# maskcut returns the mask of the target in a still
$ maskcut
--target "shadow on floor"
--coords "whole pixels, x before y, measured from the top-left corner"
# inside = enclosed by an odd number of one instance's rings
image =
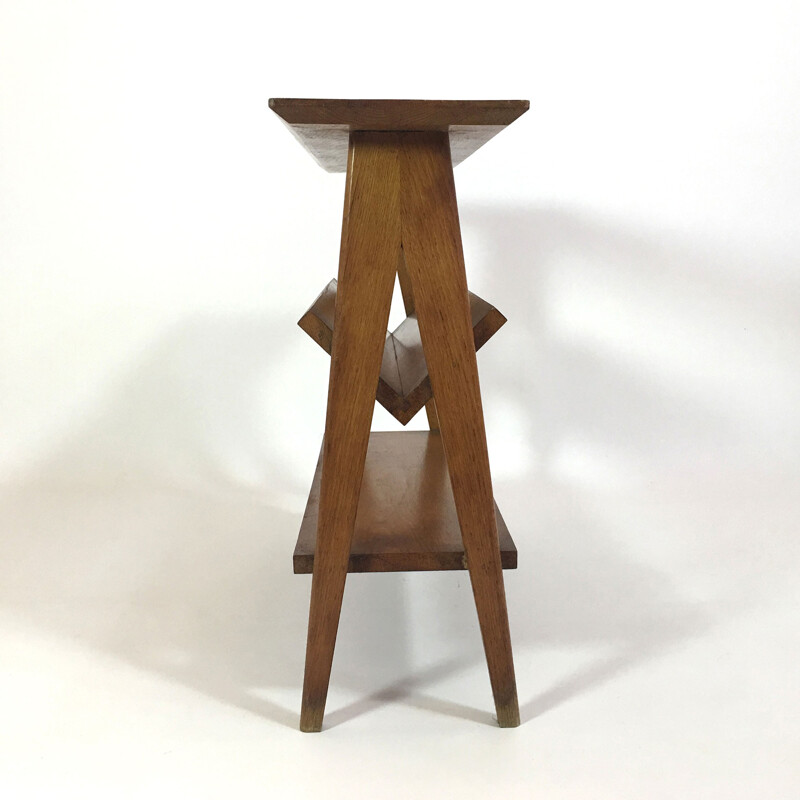
[[[708,266],[711,256],[597,225],[579,216],[532,209],[465,210],[463,220],[488,238],[484,256],[513,266],[493,279],[485,269],[479,291],[508,314],[512,352],[503,355],[503,335],[480,355],[491,434],[492,403],[509,410],[524,458],[496,481],[496,491],[521,553],[519,574],[506,578],[525,721],[699,637],[733,611],[726,598],[698,607],[671,578],[625,553],[624,540],[595,516],[590,493],[562,469],[566,445],[613,453],[625,478],[704,459],[749,457],[766,443],[777,460],[799,453],[797,424],[773,425],[800,396],[797,364],[777,346],[756,358],[752,346],[736,352],[742,334],[729,320],[745,317],[758,338],[780,324],[797,333],[799,323],[787,316],[796,287],[774,294],[773,303],[748,291],[754,275],[742,268],[735,280]],[[323,418],[309,434],[306,412],[285,389],[307,369],[325,370],[311,345],[309,360],[289,367],[279,354],[301,340],[290,320],[200,318],[179,326],[126,374],[65,442],[0,495],[4,534],[0,546],[0,603],[26,620],[283,725],[297,727],[310,580],[291,574],[291,554],[316,456]],[[447,576],[423,589],[416,577],[396,574],[349,582],[332,682],[366,694],[356,702],[328,712],[327,727],[397,701],[435,713],[490,723],[491,714],[430,695],[425,690],[483,659],[467,582]],[[536,679],[526,660],[538,648],[595,646],[608,654],[530,696]],[[618,331],[609,335],[569,316],[570,288],[600,285],[615,303],[597,310],[593,322]],[[683,367],[668,342],[684,347],[686,327],[699,338],[703,356],[724,351],[734,363],[719,369],[690,355]],[[426,627],[410,610],[410,592],[422,593],[436,620]],[[624,334],[639,330],[651,338],[625,351]],[[431,651],[424,668],[412,660],[411,651]],[[286,450],[292,435],[305,443],[296,454]],[[294,696],[292,709],[270,696]],[[749,383],[760,379],[760,406]],[[781,442],[768,438],[782,426]]]

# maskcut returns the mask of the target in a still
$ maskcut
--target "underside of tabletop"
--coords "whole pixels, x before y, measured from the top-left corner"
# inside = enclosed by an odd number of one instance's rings
[[[527,110],[529,106],[528,100],[363,100],[284,98],[271,98],[269,102],[270,108],[281,117],[295,136],[322,167],[330,172],[346,172],[349,133],[353,131],[445,131],[449,134],[453,167],[457,165]]]

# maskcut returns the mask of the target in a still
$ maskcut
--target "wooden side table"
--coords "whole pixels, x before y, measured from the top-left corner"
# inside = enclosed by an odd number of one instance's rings
[[[271,99],[270,106],[325,170],[347,173],[338,279],[330,282],[298,324],[332,355],[323,447],[294,555],[294,571],[313,574],[300,730],[321,731],[346,576],[350,572],[414,570],[469,569],[500,727],[518,726],[519,713],[502,570],[516,567],[516,551],[493,497],[475,352],[506,320],[494,307],[468,292],[452,168],[528,109],[528,101],[444,101]],[[431,431],[370,433],[375,398],[404,425],[425,406]],[[393,333],[386,330],[396,273],[399,277],[407,318]]]

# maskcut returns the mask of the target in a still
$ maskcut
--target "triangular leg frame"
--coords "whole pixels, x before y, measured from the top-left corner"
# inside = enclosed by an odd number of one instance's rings
[[[425,404],[431,429],[440,431],[482,635],[499,726],[512,727],[520,723],[495,510],[488,456],[448,134],[436,132],[353,132],[350,136],[327,411],[323,451],[300,729],[304,731],[321,730],[367,450],[395,277],[398,273],[406,311],[416,314],[434,399]]]

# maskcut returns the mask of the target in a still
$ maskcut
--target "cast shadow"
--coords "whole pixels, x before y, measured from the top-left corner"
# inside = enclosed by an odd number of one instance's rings
[[[310,580],[292,573],[292,553],[317,456],[324,419],[324,359],[293,358],[295,347],[317,354],[290,320],[215,316],[186,320],[157,342],[119,378],[64,441],[0,494],[4,534],[0,542],[0,603],[19,618],[60,637],[100,651],[220,701],[286,726],[298,728]],[[402,575],[389,575],[379,583],[350,580],[343,610],[347,646],[338,650],[335,674],[356,675],[353,688],[369,687],[376,678],[409,673],[405,585]],[[307,405],[298,413],[296,394],[305,391],[309,371],[318,372],[322,407],[316,431],[306,421]],[[371,647],[388,625],[394,634],[378,648]]]
[[[322,435],[327,369],[289,319],[201,317],[177,326],[129,368],[69,438],[0,496],[6,531],[0,543],[0,603],[36,626],[88,645],[218,700],[295,729],[302,681],[309,581],[291,574],[291,555]],[[511,355],[498,340],[480,359],[491,445],[493,405],[510,414],[522,448],[534,455],[495,479],[496,495],[520,551],[520,570],[506,577],[520,688],[536,683],[535,658],[544,647],[598,647],[604,654],[538,692],[521,691],[523,720],[550,710],[700,637],[748,603],[746,596],[695,604],[672,578],[626,552],[618,536],[594,514],[591,492],[560,468],[566,444],[614,455],[619,469],[635,473],[680,458],[688,447],[711,456],[749,453],[758,430],[741,431],[737,415],[753,408],[719,401],[722,387],[709,380],[697,392],[691,373],[681,374],[664,345],[680,326],[693,325],[717,343],[729,344],[729,320],[742,310],[766,325],[785,323],[787,306],[749,299],[745,278],[727,279],[708,267],[712,256],[567,213],[536,209],[466,209],[461,210],[464,224],[486,237],[486,261],[507,264],[506,271],[478,270],[482,294],[507,314]],[[441,574],[424,597],[436,619],[435,629],[412,630],[408,592],[421,584],[398,573],[348,581],[332,683],[365,695],[360,701],[328,710],[328,728],[390,702],[488,724],[492,715],[436,696],[435,685],[483,661],[468,581]],[[637,311],[643,292],[661,322],[647,367],[587,333],[572,339],[556,324],[560,300],[549,289],[564,265],[563,252],[571,253],[572,275],[590,284],[601,274],[616,276],[616,310]],[[699,319],[699,307],[675,300],[713,292],[715,317]],[[318,400],[316,429],[308,425],[308,404],[298,419],[293,391]],[[638,287],[635,304],[620,288],[633,275]],[[413,649],[432,651],[422,667],[410,657]],[[747,381],[750,355],[734,355]]]

